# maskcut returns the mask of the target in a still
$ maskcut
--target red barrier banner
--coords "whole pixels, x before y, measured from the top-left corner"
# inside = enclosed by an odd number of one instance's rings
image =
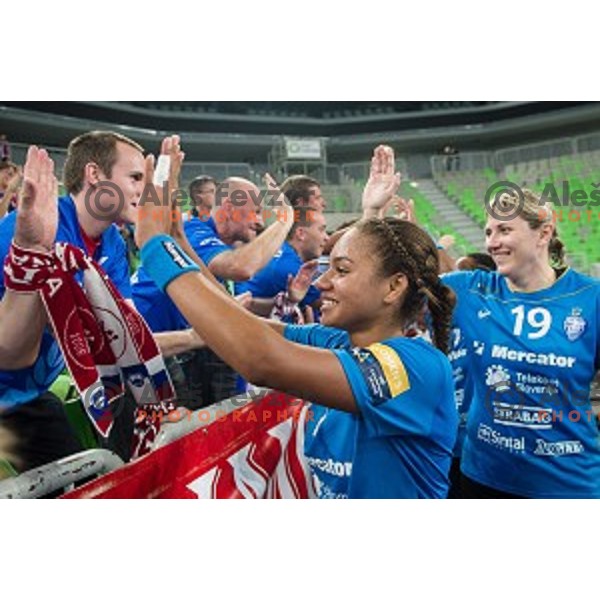
[[[303,451],[305,422],[312,417],[310,410],[303,402],[274,392],[229,414],[219,417],[211,424],[150,453],[146,456],[63,496],[68,499],[134,499],[157,498],[165,499],[314,498],[314,493],[309,468],[305,461]],[[189,418],[198,418],[198,413],[189,413]]]

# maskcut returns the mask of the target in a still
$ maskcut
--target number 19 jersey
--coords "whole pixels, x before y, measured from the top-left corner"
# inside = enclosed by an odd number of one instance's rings
[[[461,338],[465,351],[459,358],[464,388],[471,394],[462,464],[463,473],[476,482],[509,493],[532,498],[600,498],[600,451],[598,443],[598,425],[590,403],[590,386],[600,360],[599,316],[600,306],[600,282],[568,269],[551,288],[532,293],[512,292],[501,274],[479,271],[449,275],[443,279],[457,293],[458,303],[454,318],[455,335]]]

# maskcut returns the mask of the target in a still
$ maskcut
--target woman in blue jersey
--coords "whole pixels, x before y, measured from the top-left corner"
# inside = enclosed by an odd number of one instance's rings
[[[317,283],[323,298],[322,325],[300,328],[265,322],[245,311],[202,276],[197,268],[165,233],[170,228],[168,209],[147,205],[142,208],[137,234],[145,268],[165,291],[209,346],[236,370],[253,383],[281,390],[308,400],[340,414],[352,415],[343,423],[351,438],[350,449],[336,447],[336,440],[330,440],[330,454],[313,457],[312,465],[345,477],[335,491],[320,489],[322,496],[361,498],[445,498],[448,488],[448,477],[458,421],[454,404],[451,368],[445,355],[454,300],[452,292],[439,280],[437,249],[427,234],[414,225],[394,219],[365,221],[345,234],[333,251],[330,268]],[[422,340],[403,337],[405,324],[412,321],[426,303],[429,307],[436,347]],[[317,411],[316,419],[321,420],[324,413]],[[162,210],[163,224],[156,217]]]
[[[486,229],[487,248],[498,266],[497,273],[479,271],[449,275],[444,280],[458,295],[453,327],[468,355],[460,360],[460,370],[464,388],[472,395],[462,462],[463,496],[469,498],[597,498],[600,494],[600,454],[597,423],[590,404],[590,385],[600,361],[600,340],[598,324],[600,305],[600,283],[564,266],[564,247],[558,238],[551,209],[534,193],[524,190],[522,196],[503,194],[492,203]]]

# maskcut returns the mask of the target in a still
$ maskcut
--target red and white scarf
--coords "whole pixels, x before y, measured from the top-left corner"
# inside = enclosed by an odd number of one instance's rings
[[[142,410],[138,411],[134,443],[134,457],[147,453],[158,431],[155,418],[148,418],[141,415],[164,415],[175,409],[174,403],[175,393],[163,359],[152,334],[144,320],[125,300],[100,266],[80,249],[66,243],[57,243],[52,253],[42,253],[22,249],[13,243],[4,266],[5,287],[20,294],[39,291],[56,338],[87,413],[100,434],[107,438],[114,422],[110,403],[123,395],[125,381]],[[75,278],[75,273],[83,271],[83,290]]]

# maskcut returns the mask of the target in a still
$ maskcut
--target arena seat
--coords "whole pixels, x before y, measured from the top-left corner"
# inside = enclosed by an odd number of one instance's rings
[[[566,246],[569,258],[575,267],[585,272],[591,272],[593,265],[600,262],[600,245],[589,241],[597,238],[600,231],[600,206],[590,207],[563,206],[563,187],[567,182],[571,193],[577,190],[583,190],[589,198],[593,191],[600,194],[600,152],[595,151],[576,155],[560,156],[547,159],[534,160],[508,165],[502,172],[486,169],[436,174],[435,180],[439,188],[467,214],[483,227],[486,220],[484,201],[485,195],[493,184],[502,181],[509,181],[523,188],[528,188],[539,194],[555,189],[554,214],[560,236]]]

